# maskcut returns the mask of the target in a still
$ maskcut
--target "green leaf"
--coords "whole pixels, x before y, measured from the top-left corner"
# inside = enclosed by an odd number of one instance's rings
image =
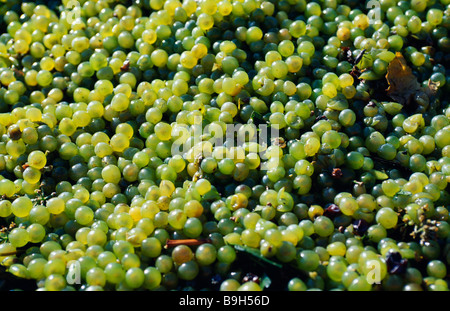
[[[237,251],[246,253],[250,255],[254,261],[260,264],[267,264],[274,267],[281,269],[282,269],[283,265],[277,262],[271,260],[261,255],[261,253],[256,249],[250,248],[246,246],[240,245],[234,245],[234,247]]]
[[[400,190],[400,191],[395,194],[397,195],[412,196],[412,193],[408,191],[402,190]]]
[[[389,178],[389,176],[384,172],[376,170],[371,170],[371,172],[375,177],[376,179],[381,180],[385,180]]]
[[[272,281],[268,275],[266,274],[265,273],[261,279],[260,284],[262,288],[269,288],[272,283]]]

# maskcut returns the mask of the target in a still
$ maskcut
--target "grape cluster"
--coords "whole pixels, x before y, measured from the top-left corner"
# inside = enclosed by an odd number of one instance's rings
[[[12,0],[0,4],[0,71],[0,267],[16,278],[31,280],[37,290],[55,291],[148,290],[351,290],[419,290],[448,291],[450,257],[450,108],[447,94],[450,90],[450,4],[448,0],[410,1],[379,0],[373,9],[356,0],[202,0],[84,1],[23,2]],[[235,136],[220,145],[218,139],[229,133],[230,125],[241,125],[233,135],[246,138],[234,145]],[[264,125],[279,135],[254,143]]]

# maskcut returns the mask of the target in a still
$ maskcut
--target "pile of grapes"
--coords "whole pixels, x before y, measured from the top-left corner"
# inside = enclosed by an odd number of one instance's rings
[[[372,1],[344,0],[74,0],[31,2],[2,0],[0,6],[0,290],[91,291],[158,290],[251,290],[448,291],[450,258],[449,190],[450,174],[450,0]]]

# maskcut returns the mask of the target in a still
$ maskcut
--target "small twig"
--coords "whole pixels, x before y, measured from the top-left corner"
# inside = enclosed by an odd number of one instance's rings
[[[9,256],[16,255],[18,251],[16,251],[12,252],[0,253],[0,256]]]
[[[167,248],[174,247],[180,245],[195,246],[200,245],[206,243],[211,243],[211,240],[206,238],[207,239],[183,239],[171,240],[167,240],[165,247],[167,250]]]

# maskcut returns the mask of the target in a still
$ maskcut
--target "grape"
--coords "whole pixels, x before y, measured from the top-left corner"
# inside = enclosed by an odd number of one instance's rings
[[[0,216],[3,217],[7,217],[11,215],[12,211],[11,206],[12,208],[12,205],[10,201],[6,200],[2,200],[1,202],[0,200]]]
[[[11,244],[15,247],[21,247],[27,244],[30,240],[30,236],[27,230],[22,228],[15,228],[9,233],[8,238]]]
[[[398,217],[396,213],[390,208],[386,207],[384,207],[379,210],[378,211],[376,215],[376,221],[385,228],[388,229],[395,227],[397,224]]]
[[[360,277],[356,277],[351,283],[348,288],[349,291],[370,291],[372,287],[371,286],[367,281],[365,277],[359,276]]]
[[[217,252],[217,258],[219,262],[227,263],[229,264],[233,262],[236,258],[236,253],[234,249],[230,246],[229,245],[225,245],[225,246],[220,247]]]
[[[195,253],[195,257],[199,264],[200,265],[209,265],[216,261],[216,249],[213,244],[205,243],[198,247]]]
[[[107,264],[104,270],[105,275],[107,282],[109,282],[113,284],[119,284],[125,277],[125,272],[122,267],[121,264],[114,262]]]
[[[330,148],[335,149],[339,147],[341,143],[341,136],[336,131],[332,130],[331,130],[324,133],[323,134],[321,138],[322,142],[323,143],[327,144]]]
[[[34,224],[46,225],[48,222],[50,218],[50,214],[44,205],[36,205],[30,210],[29,217],[30,221]]]
[[[86,274],[86,282],[91,286],[98,286],[103,287],[106,283],[106,277],[105,273],[102,268],[96,267],[92,267],[94,268],[89,269]]]
[[[342,280],[343,276],[347,269],[347,267],[346,263],[342,260],[337,259],[332,261],[333,257],[331,257],[329,265],[327,267],[327,275],[334,281],[338,282]]]
[[[87,235],[86,239],[87,245],[91,246],[93,245],[97,245],[102,246],[106,243],[107,239],[107,237],[105,233],[100,229],[92,229]]]
[[[319,257],[314,251],[308,250],[303,250],[302,252],[301,250],[297,258],[297,263],[299,268],[306,271],[314,271],[319,265]]]
[[[260,291],[262,290],[259,284],[252,281],[250,281],[241,285],[237,290],[238,291]]]
[[[228,279],[224,281],[223,281],[220,286],[220,291],[235,291],[239,288],[240,284],[237,280],[233,279]]]
[[[66,285],[66,280],[62,275],[58,274],[50,274],[45,280],[45,289],[49,291],[61,291]]]
[[[332,243],[327,246],[327,251],[330,255],[331,256],[344,256],[346,253],[346,247],[344,243],[338,241]]]
[[[431,276],[438,278],[444,278],[446,275],[447,270],[445,264],[442,262],[438,260],[432,260],[434,261],[430,261],[427,266],[427,273]]]
[[[11,205],[11,209],[12,213],[18,217],[24,217],[28,216],[30,211],[31,211],[33,204],[31,200],[27,197],[19,197],[13,201]]]
[[[183,263],[178,267],[177,272],[177,274],[181,280],[192,280],[197,276],[199,272],[199,268],[197,263],[194,261],[190,261]]]
[[[133,289],[141,287],[145,280],[145,275],[142,269],[141,269],[137,267],[133,267],[135,268],[131,268],[126,272],[125,277],[125,282],[127,286]]]
[[[318,216],[314,221],[314,232],[315,232],[322,237],[331,235],[331,234],[334,230],[334,226],[330,219],[328,217],[322,216]]]
[[[155,258],[159,256],[162,248],[160,243],[159,240],[153,237],[149,237],[141,242],[141,247],[144,255],[145,255],[151,258]]]
[[[358,201],[353,198],[350,197],[346,198],[342,198],[339,203],[339,207],[342,213],[350,216],[354,214],[359,208]]]
[[[145,289],[146,288],[150,290],[155,288],[158,287],[161,282],[162,276],[161,278],[161,274],[156,268],[152,267],[149,267],[144,270],[145,279],[144,282]]]

